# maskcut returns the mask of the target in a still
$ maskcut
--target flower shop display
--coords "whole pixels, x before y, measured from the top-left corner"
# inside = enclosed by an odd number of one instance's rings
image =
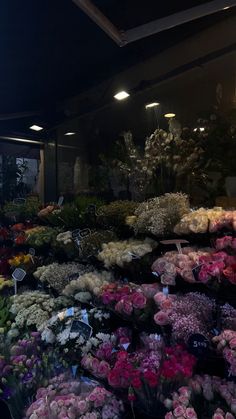
[[[102,245],[102,251],[98,255],[98,259],[101,260],[106,268],[109,268],[114,265],[118,265],[120,267],[136,258],[136,259],[140,258],[146,254],[151,253],[153,249],[157,246],[156,242],[150,239],[145,239],[144,241],[140,241],[131,239],[128,240],[115,242],[110,242]]]
[[[39,267],[34,273],[34,275],[37,279],[43,283],[47,283],[49,287],[53,288],[59,294],[61,294],[63,290],[70,281],[71,280],[93,270],[93,267],[88,265],[87,266],[77,263],[70,262],[70,263],[59,264],[54,262],[54,263],[44,266]]]
[[[140,204],[135,211],[136,221],[131,223],[135,233],[150,233],[157,236],[162,236],[166,234],[172,233],[175,226],[181,219],[184,215],[189,212],[189,203],[187,195],[180,193],[166,193],[165,195],[155,198],[149,200]]]
[[[0,232],[0,399],[6,401],[15,419],[57,418],[62,419],[80,419],[171,418],[232,419],[236,414],[236,389],[235,385],[236,367],[236,299],[235,294],[236,274],[235,213],[217,208],[190,211],[187,195],[180,193],[171,193],[140,203],[129,201],[117,201],[106,204],[86,197],[60,207],[56,204],[43,208],[38,217],[22,218],[10,226],[5,217]],[[22,268],[28,273],[25,279],[14,288],[12,272]],[[187,234],[189,242],[180,236],[177,240],[175,234]],[[21,276],[15,275],[14,281],[21,280]],[[176,244],[178,250],[172,250]]]

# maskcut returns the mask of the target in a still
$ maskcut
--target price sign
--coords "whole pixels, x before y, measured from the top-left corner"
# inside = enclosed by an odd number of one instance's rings
[[[189,350],[191,353],[197,357],[204,357],[209,351],[209,341],[204,335],[197,333],[192,335],[191,335],[188,340],[188,344]]]
[[[19,268],[16,268],[12,274],[12,278],[16,281],[22,281],[26,275],[26,273],[23,269]]]
[[[64,201],[64,196],[60,196],[58,200],[58,206],[62,206],[62,205]]]
[[[84,322],[79,320],[73,320],[71,326],[70,333],[78,333],[86,340],[87,340],[91,337],[92,333],[93,330],[91,326]]]
[[[78,247],[80,244],[80,240],[84,238],[91,235],[91,230],[88,228],[82,230],[78,229],[77,229],[73,231],[72,232],[72,238]]]
[[[34,248],[30,248],[29,251],[29,255],[33,256],[31,257],[35,256],[36,251],[35,250]]]
[[[18,281],[22,281],[26,275],[26,273],[23,269],[19,268],[16,268],[12,274],[12,277],[14,281],[14,286],[15,296],[17,293],[17,283]]]

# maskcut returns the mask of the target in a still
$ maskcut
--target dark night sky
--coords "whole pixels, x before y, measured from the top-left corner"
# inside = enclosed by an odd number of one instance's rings
[[[0,7],[0,52],[1,56],[0,67],[0,114],[25,111],[38,109],[46,111],[49,115],[53,113],[57,102],[67,97],[74,95],[128,67],[170,46],[184,38],[224,18],[227,13],[234,13],[236,9],[219,13],[145,39],[125,47],[120,48],[99,28],[70,0],[2,0]],[[135,0],[95,0],[94,3],[121,29],[127,29],[134,26],[204,2],[199,0],[169,1],[162,2],[154,0],[139,1]]]

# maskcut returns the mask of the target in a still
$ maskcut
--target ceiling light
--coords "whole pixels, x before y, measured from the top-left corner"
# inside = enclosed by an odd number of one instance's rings
[[[30,129],[35,131],[39,131],[43,130],[43,127],[37,125],[34,125],[30,126]]]
[[[155,102],[147,104],[145,106],[146,109],[155,107],[159,106],[159,103],[158,102]]]
[[[203,127],[197,127],[199,128],[194,128],[193,132],[194,131],[195,132],[199,130],[201,132],[205,131],[205,128]]]
[[[129,93],[128,93],[125,91],[121,91],[119,92],[115,95],[114,96],[115,99],[119,100],[123,100],[130,96]]]
[[[174,113],[167,113],[163,116],[166,118],[172,118],[176,116],[176,114]]]
[[[222,10],[226,10],[230,8],[230,6],[227,6],[222,9]]]
[[[63,135],[68,136],[72,136],[76,134],[75,132],[67,132]]]

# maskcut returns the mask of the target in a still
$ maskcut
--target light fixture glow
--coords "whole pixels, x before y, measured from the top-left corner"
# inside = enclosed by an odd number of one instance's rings
[[[114,98],[120,101],[121,100],[123,100],[130,96],[129,93],[128,93],[125,91],[122,91],[118,92],[118,93],[114,95]]]
[[[227,6],[222,9],[225,10],[226,10],[230,8],[230,6]]]
[[[194,128],[193,132],[194,131],[195,132],[199,130],[201,132],[205,131],[205,128],[203,127],[197,127],[199,128]]]
[[[30,129],[35,131],[39,131],[43,130],[43,127],[37,125],[34,125],[30,126]]]
[[[155,107],[159,106],[159,103],[158,102],[155,102],[147,104],[145,106],[146,109]]]
[[[166,118],[172,118],[176,116],[176,114],[174,113],[167,113],[163,116]]]
[[[75,132],[67,132],[63,135],[68,136],[72,136],[76,134]]]

